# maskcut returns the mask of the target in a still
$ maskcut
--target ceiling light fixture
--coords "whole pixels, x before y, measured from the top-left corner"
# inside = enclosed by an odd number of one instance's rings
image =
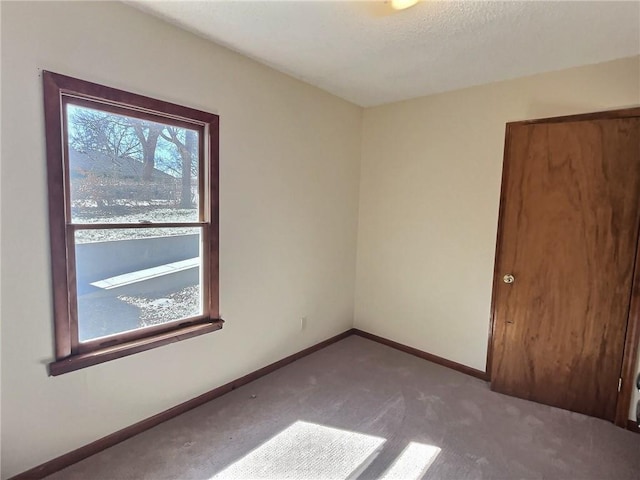
[[[398,10],[403,10],[413,6],[417,4],[419,0],[391,0],[391,5],[393,9]]]

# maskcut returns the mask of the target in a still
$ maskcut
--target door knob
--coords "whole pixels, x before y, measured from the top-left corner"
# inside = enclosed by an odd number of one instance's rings
[[[514,283],[515,279],[515,277],[511,274],[505,274],[503,278],[503,282],[507,284],[511,284]]]

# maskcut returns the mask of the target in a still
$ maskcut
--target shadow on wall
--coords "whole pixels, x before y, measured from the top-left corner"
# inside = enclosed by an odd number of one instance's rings
[[[558,102],[536,102],[529,105],[527,109],[527,114],[524,118],[511,119],[508,121],[517,121],[529,119],[538,119],[558,116],[560,112],[565,112],[560,115],[567,115],[587,113],[602,111],[613,110],[610,107],[594,108],[593,104],[564,104],[560,98]],[[620,109],[637,107],[637,103],[636,105],[632,105],[616,107],[615,110]]]

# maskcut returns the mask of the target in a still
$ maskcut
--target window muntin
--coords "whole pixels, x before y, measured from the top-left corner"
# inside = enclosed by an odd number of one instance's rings
[[[217,151],[218,116],[52,73],[44,72],[52,260],[56,335],[56,362],[50,367],[50,372],[62,373],[220,328],[222,323],[218,313]],[[85,355],[73,367],[73,359]]]

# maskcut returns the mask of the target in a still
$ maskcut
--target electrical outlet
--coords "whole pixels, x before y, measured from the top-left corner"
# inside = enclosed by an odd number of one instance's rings
[[[300,330],[302,331],[306,329],[308,320],[307,316],[303,316],[301,317],[300,326]]]

